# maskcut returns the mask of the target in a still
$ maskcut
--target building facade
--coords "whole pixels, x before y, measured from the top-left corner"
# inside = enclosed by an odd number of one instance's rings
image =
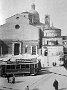
[[[22,13],[14,15],[6,19],[6,23],[0,26],[0,56],[9,55],[7,54],[16,55],[28,53],[27,54],[35,55],[39,54],[39,55],[51,57],[52,56],[56,56],[54,57],[58,56],[61,57],[59,56],[63,56],[63,40],[61,34],[61,29],[59,29],[53,26],[53,23],[51,27],[50,25],[50,15],[45,15],[45,23],[41,23],[40,20],[39,14],[36,10],[35,8],[35,4],[33,4],[31,6],[31,10],[29,12],[25,11],[27,12],[22,12]],[[54,62],[54,61],[55,60],[51,61]]]
[[[30,12],[23,12],[19,14],[17,14],[6,19],[6,23],[4,25],[0,26],[0,38],[1,42],[0,47],[0,55],[4,55],[8,54],[17,55],[26,53],[30,54],[35,55],[39,53],[39,49],[41,48],[42,40],[42,34],[43,34],[42,30],[36,27],[35,24],[41,23],[40,22],[39,15],[37,11],[35,9],[35,4],[33,4],[32,3]]]
[[[51,28],[49,23],[50,21],[49,20],[51,19],[47,18],[49,19],[47,25],[48,26],[44,28],[44,37],[42,39],[42,54],[43,56],[47,56],[47,58],[48,56],[47,61],[49,57],[49,60],[48,65],[53,65],[51,64],[56,63],[61,60],[62,57],[63,59],[63,53],[64,55],[63,48],[63,39],[61,35],[61,29],[59,29],[53,26],[53,24],[52,24]],[[56,57],[56,61],[55,59]]]

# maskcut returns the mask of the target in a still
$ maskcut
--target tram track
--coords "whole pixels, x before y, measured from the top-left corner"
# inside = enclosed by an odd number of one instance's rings
[[[57,75],[66,76],[59,73],[60,70],[57,70],[56,68],[55,72],[49,72],[50,74],[47,74],[46,76],[45,75],[44,76],[32,84],[30,85],[30,88],[33,87],[33,89],[40,85],[40,84],[42,84],[44,81],[46,82],[46,81],[48,81],[49,78],[51,78],[52,76],[57,74]],[[56,74],[55,72],[57,72]],[[66,77],[67,77],[67,76]]]
[[[29,87],[30,87],[31,90],[35,89],[36,87],[38,87],[39,85],[42,85],[44,81],[46,83],[53,75],[61,75],[61,76],[64,76],[67,77],[66,75],[63,75],[61,73],[59,73],[60,72],[60,69],[58,69],[57,68],[54,71],[48,71],[49,72],[49,74],[47,73],[46,75],[45,72],[44,73],[43,76],[41,78],[31,84]],[[0,90],[19,90],[19,89],[8,88],[10,87],[0,86],[1,87]],[[45,71],[45,70],[44,71]],[[43,72],[42,72],[43,73]],[[42,75],[42,74],[41,75]],[[36,76],[35,76],[36,77]],[[2,89],[1,88],[2,88]]]
[[[44,82],[44,81],[48,81],[48,79],[54,75],[53,73],[49,75],[46,76],[48,77],[46,77],[39,82],[34,86],[34,88],[38,86]]]
[[[34,88],[41,84],[43,81],[46,81],[53,75],[55,74],[50,72],[50,74],[45,75],[41,78],[29,86],[30,88],[33,87]]]

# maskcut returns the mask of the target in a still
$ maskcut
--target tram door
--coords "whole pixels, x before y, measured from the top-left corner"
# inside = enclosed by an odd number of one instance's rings
[[[30,72],[31,74],[35,74],[34,65],[35,64],[30,64]]]
[[[2,65],[2,70],[1,74],[4,75],[5,75],[5,65]]]

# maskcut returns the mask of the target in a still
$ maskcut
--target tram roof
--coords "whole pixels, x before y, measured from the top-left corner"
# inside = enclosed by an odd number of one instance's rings
[[[1,62],[0,65],[7,65],[7,63],[5,62]]]
[[[38,61],[38,59],[36,55],[25,54],[23,55],[15,55],[17,56],[8,55],[8,56],[4,58],[0,58],[0,65],[5,65],[9,63],[11,64],[12,62],[12,64],[15,63],[13,64],[18,63],[29,63],[27,64],[32,63],[37,63]]]
[[[2,58],[0,58],[0,62],[2,59],[2,61],[6,61],[10,60],[11,61],[15,61],[17,59],[31,59],[29,60],[37,58],[37,55],[24,54],[23,55],[19,54],[21,55],[17,55],[11,56],[13,55],[7,55],[6,57]]]
[[[11,65],[22,64],[36,64],[38,62],[1,62],[0,65]]]

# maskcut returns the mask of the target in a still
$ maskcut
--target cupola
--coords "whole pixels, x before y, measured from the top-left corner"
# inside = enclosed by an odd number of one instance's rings
[[[30,14],[31,13],[32,13],[34,17],[35,21],[33,22],[38,23],[40,21],[39,14],[35,9],[35,5],[34,2],[31,6]]]

